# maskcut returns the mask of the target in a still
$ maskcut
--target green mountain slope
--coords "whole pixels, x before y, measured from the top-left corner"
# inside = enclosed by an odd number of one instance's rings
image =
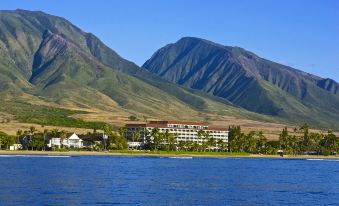
[[[16,109],[22,105],[27,108],[27,104],[91,111],[96,110],[113,113],[122,112],[126,115],[134,114],[143,115],[154,118],[164,118],[201,119],[211,114],[218,115],[226,115],[263,120],[274,120],[270,117],[256,114],[233,105],[226,100],[181,87],[166,81],[153,74],[142,69],[133,63],[122,58],[115,52],[106,46],[96,37],[92,34],[84,32],[63,18],[57,17],[40,12],[35,12],[20,10],[14,11],[0,11],[0,78],[0,103],[7,106],[0,108],[0,112],[8,112],[18,116],[18,112],[30,113],[38,110]],[[34,117],[35,124],[39,117]],[[63,111],[62,114],[68,113]]]
[[[251,111],[283,118],[293,122],[298,122],[302,121],[323,126],[329,125],[338,127],[339,123],[339,106],[338,83],[329,79],[325,79],[279,64],[269,61],[243,49],[236,47],[228,47],[198,38],[186,37],[173,44],[170,44],[158,50],[143,66],[147,70],[170,81],[186,87],[199,90],[212,95],[226,99],[233,103]]]

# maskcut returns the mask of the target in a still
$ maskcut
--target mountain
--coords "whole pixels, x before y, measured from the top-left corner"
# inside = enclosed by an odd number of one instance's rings
[[[323,126],[330,125],[334,127],[339,127],[339,84],[332,79],[326,79],[283,65],[262,58],[253,53],[237,47],[224,46],[204,39],[189,37],[185,37],[174,43],[166,46],[158,50],[142,67],[146,70],[155,74],[169,81],[188,88],[199,90],[208,94],[223,98],[250,111],[282,118],[286,119],[291,122],[308,122],[314,125]]]
[[[55,116],[48,116],[58,114],[61,122],[71,114],[75,113],[79,116],[92,118],[97,115],[94,119],[98,121],[114,120],[131,115],[144,116],[151,118],[158,118],[203,119],[212,115],[229,115],[244,118],[249,118],[270,121],[275,119],[268,116],[256,114],[235,106],[227,100],[176,85],[142,69],[133,63],[120,57],[117,53],[105,45],[94,35],[83,31],[65,19],[37,11],[16,10],[14,11],[0,11],[0,101],[1,107],[0,112],[7,113],[15,116],[17,120],[28,122],[34,119],[34,123],[48,124]],[[38,114],[46,116],[44,121]],[[55,108],[67,109],[67,111],[53,109]]]

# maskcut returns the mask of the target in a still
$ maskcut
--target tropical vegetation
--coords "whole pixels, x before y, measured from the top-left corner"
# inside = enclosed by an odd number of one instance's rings
[[[262,131],[257,132],[253,131],[246,133],[242,131],[240,126],[230,126],[228,143],[214,138],[207,132],[201,130],[197,133],[198,141],[182,141],[178,140],[178,136],[167,131],[162,133],[157,127],[150,131],[146,130],[137,130],[132,132],[131,135],[126,135],[127,129],[124,127],[118,128],[114,128],[106,124],[102,128],[103,134],[96,129],[81,136],[87,141],[88,145],[87,150],[96,150],[98,151],[111,150],[119,151],[128,149],[128,141],[135,142],[140,142],[143,135],[146,141],[143,149],[147,151],[172,152],[197,153],[209,153],[213,152],[224,153],[226,152],[244,154],[248,153],[255,154],[277,154],[277,151],[282,151],[283,154],[294,155],[310,154],[325,155],[337,154],[339,151],[339,138],[332,130],[328,130],[327,133],[323,133],[310,131],[308,124],[304,124],[290,132],[286,127],[280,132],[278,140],[268,140],[265,136]],[[23,145],[22,149],[31,150],[46,150],[49,139],[53,137],[60,138],[61,148],[58,150],[68,150],[71,148],[66,148],[62,143],[67,136],[67,132],[59,129],[43,130],[43,132],[38,132],[36,128],[32,126],[27,130],[18,130],[15,137],[0,131],[0,148],[9,149],[9,146],[18,143]],[[99,139],[101,141],[94,141]]]
[[[231,126],[229,129],[230,132],[229,137],[229,151],[236,152],[260,153],[263,154],[276,154],[279,149],[285,154],[295,155],[310,154],[326,155],[335,154],[339,153],[339,138],[334,134],[332,130],[328,130],[327,134],[320,133],[316,132],[309,132],[309,128],[308,124],[304,124],[298,128],[294,128],[292,136],[286,127],[283,129],[279,136],[279,140],[275,141],[270,141],[264,136],[262,132],[250,132],[247,134],[243,133],[240,126]]]

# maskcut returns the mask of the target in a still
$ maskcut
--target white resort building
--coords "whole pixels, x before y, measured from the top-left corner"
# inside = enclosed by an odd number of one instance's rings
[[[65,147],[70,148],[83,148],[83,140],[79,138],[77,134],[73,133],[70,137],[66,138],[62,141],[62,145]],[[61,138],[51,138],[48,143],[47,146],[51,148],[61,148]]]
[[[127,131],[125,136],[130,139],[135,131],[138,131],[140,134],[140,138],[136,141],[129,142],[129,148],[143,148],[146,142],[147,135],[150,135],[154,128],[158,128],[160,132],[164,133],[167,131],[172,134],[176,136],[177,142],[184,141],[189,141],[201,143],[208,139],[202,138],[198,135],[200,130],[201,131],[208,133],[210,138],[214,138],[217,141],[221,140],[227,144],[228,142],[228,130],[221,128],[215,128],[209,127],[207,123],[199,122],[194,122],[172,121],[150,121],[149,123],[141,124],[126,124]]]

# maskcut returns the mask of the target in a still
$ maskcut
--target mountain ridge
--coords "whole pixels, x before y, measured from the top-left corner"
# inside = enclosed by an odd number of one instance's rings
[[[335,117],[339,112],[339,108],[338,83],[330,79],[326,79],[283,65],[261,58],[253,53],[238,47],[223,46],[204,39],[192,37],[184,37],[174,43],[165,46],[154,53],[151,58],[144,63],[143,68],[171,82],[184,86],[188,88],[197,89],[210,94],[224,98],[239,106],[254,112],[286,118],[292,121],[296,121],[295,114],[309,118],[316,122],[325,121],[326,117],[325,113],[329,114],[329,119],[337,124],[339,120]]]
[[[253,113],[232,104],[226,100],[181,87],[160,78],[153,74],[142,69],[132,62],[124,59],[104,44],[93,34],[84,32],[63,18],[38,12],[19,10],[17,11],[0,11],[0,78],[0,101],[8,106],[3,112],[18,112],[15,107],[15,102],[25,102],[34,105],[51,105],[64,108],[89,111],[96,111],[100,110],[100,114],[109,115],[113,112],[119,111],[127,115],[147,116],[151,118],[186,119],[205,119],[207,114],[212,115],[229,115],[237,117],[259,119],[265,121],[277,121],[270,117]]]

